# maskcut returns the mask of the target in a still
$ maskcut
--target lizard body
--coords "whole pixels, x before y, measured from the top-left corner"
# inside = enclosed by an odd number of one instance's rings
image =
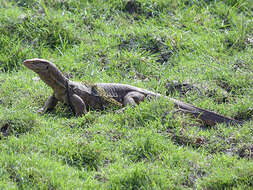
[[[241,124],[240,122],[230,118],[221,115],[211,111],[196,107],[187,103],[182,102],[178,100],[147,90],[133,86],[125,84],[113,83],[97,83],[93,85],[86,85],[78,82],[74,82],[65,77],[57,67],[52,63],[46,60],[42,59],[34,58],[36,59],[29,59],[24,61],[24,65],[39,75],[40,78],[49,86],[53,89],[54,93],[47,100],[44,106],[40,111],[42,112],[47,111],[53,109],[56,105],[58,101],[63,102],[71,106],[72,109],[77,116],[80,116],[87,113],[87,109],[102,109],[111,103],[124,106],[129,105],[134,106],[144,100],[145,98],[152,97],[160,98],[163,97],[174,103],[176,107],[180,108],[183,112],[189,113],[200,119],[205,123],[209,125],[215,125],[216,123]]]

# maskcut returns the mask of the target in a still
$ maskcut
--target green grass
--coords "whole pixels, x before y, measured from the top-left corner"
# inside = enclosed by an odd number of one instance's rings
[[[198,1],[190,0],[111,0],[107,1],[95,0],[91,1],[85,0],[27,0],[1,0],[0,5],[0,151],[0,189],[253,189],[253,142],[252,138],[253,114],[253,21],[253,4],[251,0],[226,0],[222,1],[202,0]],[[200,86],[203,92],[201,96],[195,91],[182,95],[176,92],[169,94],[175,98],[246,122],[241,126],[228,126],[220,124],[213,127],[203,126],[190,116],[178,113],[169,101],[145,101],[134,109],[129,107],[122,113],[116,113],[112,107],[104,111],[92,111],[77,119],[65,105],[59,104],[53,112],[41,115],[36,112],[41,107],[52,92],[35,74],[22,65],[23,60],[36,57],[47,59],[55,63],[62,71],[71,75],[73,80],[90,83],[97,82],[113,82],[126,83],[165,94],[169,92],[167,85],[173,81],[186,82]]]

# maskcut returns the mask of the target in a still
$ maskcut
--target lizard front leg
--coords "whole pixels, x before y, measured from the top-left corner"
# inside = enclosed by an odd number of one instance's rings
[[[77,116],[81,116],[83,114],[87,113],[87,109],[85,103],[78,95],[74,94],[70,96],[70,102],[71,106],[73,106],[74,111],[76,115]]]
[[[37,111],[40,113],[42,113],[53,110],[56,105],[58,101],[58,99],[56,99],[55,95],[51,95],[51,97],[50,95],[42,108]]]

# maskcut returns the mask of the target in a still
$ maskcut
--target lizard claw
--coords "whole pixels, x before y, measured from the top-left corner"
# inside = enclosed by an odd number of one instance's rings
[[[119,114],[124,112],[126,108],[127,107],[124,107],[120,109],[115,111],[115,113]]]
[[[36,111],[36,112],[40,114],[44,114],[45,112],[43,108],[40,109]]]

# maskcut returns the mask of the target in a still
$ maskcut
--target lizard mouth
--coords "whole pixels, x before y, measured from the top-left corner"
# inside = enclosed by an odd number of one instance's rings
[[[27,64],[31,62],[31,59],[26,59],[28,60],[24,60],[23,62],[26,67],[27,65]]]
[[[29,59],[27,60],[26,60],[23,62],[24,66],[30,69],[34,70],[33,65],[32,67],[33,62]]]

